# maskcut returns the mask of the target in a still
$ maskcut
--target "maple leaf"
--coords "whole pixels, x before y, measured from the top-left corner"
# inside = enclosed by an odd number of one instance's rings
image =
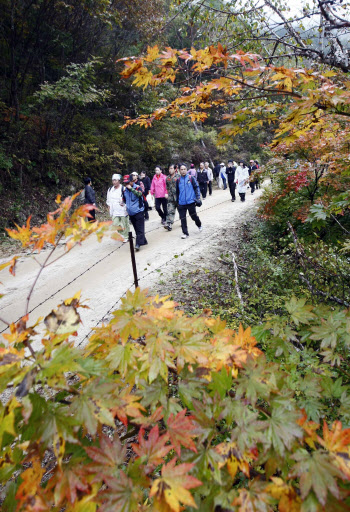
[[[175,467],[176,459],[172,459],[169,463],[163,466],[161,472],[161,478],[156,479],[151,486],[150,497],[154,496],[157,503],[157,505],[166,504],[175,512],[181,512],[180,503],[191,507],[198,508],[191,494],[188,490],[202,485],[201,481],[194,477],[189,475],[188,473],[194,466],[194,464],[188,463],[180,464]]]
[[[328,490],[335,498],[339,498],[339,489],[337,485],[336,478],[341,478],[343,473],[333,464],[329,455],[321,450],[314,451],[309,453],[304,449],[300,449],[291,457],[297,462],[290,472],[289,477],[300,477],[300,488],[301,498],[304,500],[308,495],[312,488],[315,493],[319,501],[322,505],[326,504]]]
[[[173,446],[165,444],[169,441],[169,435],[165,434],[159,437],[159,428],[157,424],[150,432],[147,441],[144,437],[144,431],[141,427],[138,438],[138,444],[132,444],[132,447],[135,453],[142,459],[142,463],[145,463],[146,469],[146,474],[151,473],[157,465],[164,463],[164,458],[171,450]]]
[[[163,418],[163,406],[159,406],[151,415],[147,416],[142,416],[133,419],[133,423],[140,425],[144,428],[153,425],[158,422]]]
[[[118,466],[124,463],[126,455],[126,447],[123,447],[120,442],[118,436],[111,440],[107,435],[103,434],[100,438],[99,443],[99,447],[93,446],[85,448],[86,452],[93,461],[87,467],[88,471],[104,476],[118,476],[114,474],[117,470]]]
[[[63,505],[68,501],[68,503],[75,503],[81,495],[85,494],[88,495],[92,494],[92,487],[89,481],[88,475],[86,475],[85,468],[79,465],[68,467],[63,470],[58,466],[53,476],[49,481],[47,490],[54,490],[54,498],[56,506]]]
[[[99,504],[98,512],[138,512],[140,509],[140,504],[143,500],[142,491],[134,483],[132,479],[127,477],[123,471],[120,471],[118,477],[110,477],[106,478],[106,482],[108,489],[99,493],[96,499]]]
[[[186,409],[184,409],[175,416],[171,414],[167,421],[167,431],[169,435],[172,444],[179,457],[181,454],[181,445],[197,453],[197,450],[192,438],[197,435],[193,432],[197,429],[192,420],[192,417],[186,416]]]
[[[241,487],[238,491],[238,497],[233,500],[232,505],[238,508],[239,512],[272,512],[272,506],[275,500],[265,491],[265,487],[263,483],[257,480],[254,480],[249,483],[249,487],[246,489]]]
[[[32,461],[31,460],[32,466],[24,471],[21,475],[21,479],[22,481],[18,488],[16,495],[17,505],[17,509],[20,509],[26,502],[31,500],[31,498],[35,496],[40,485],[41,480],[44,473],[44,469],[42,468],[39,460],[36,459]]]
[[[276,477],[271,477],[272,482],[266,486],[265,491],[269,494],[274,498],[278,500],[278,508],[279,512],[300,512],[301,508],[301,501],[295,490],[292,486],[287,484],[282,478]]]
[[[322,446],[329,451],[336,465],[342,472],[345,478],[350,479],[350,428],[346,429],[342,429],[342,425],[340,421],[335,421],[330,431],[325,421],[323,428],[323,439],[317,438]]]
[[[20,227],[16,224],[15,223],[17,230],[7,229],[6,227],[6,230],[9,236],[15,240],[19,240],[22,244],[23,247],[27,247],[30,245],[31,241],[32,231],[30,227],[31,215],[27,220],[25,226]]]
[[[290,449],[295,440],[302,437],[302,431],[297,423],[300,413],[292,409],[281,406],[272,408],[271,416],[263,423],[267,426],[266,436],[267,440],[273,446],[277,453],[283,456],[286,448]]]
[[[80,321],[80,316],[77,311],[78,306],[76,302],[69,304],[64,303],[58,306],[57,310],[52,310],[50,314],[45,317],[44,322],[48,331],[52,333],[59,334],[63,334],[76,332],[77,328],[79,327]]]
[[[315,318],[315,314],[311,311],[315,308],[310,305],[305,305],[306,301],[306,298],[297,299],[294,295],[289,302],[285,302],[285,306],[287,310],[291,316],[291,318],[296,325],[303,324],[308,324],[311,320]]]
[[[219,464],[219,468],[220,468],[226,465],[229,473],[232,479],[234,480],[238,469],[244,473],[249,478],[249,464],[253,459],[252,453],[250,454],[244,454],[240,451],[235,442],[225,442],[215,446],[215,450],[221,457],[221,461]]]
[[[153,47],[148,46],[147,50],[147,54],[144,60],[148,62],[152,62],[155,60],[159,57],[159,47],[156,45]]]

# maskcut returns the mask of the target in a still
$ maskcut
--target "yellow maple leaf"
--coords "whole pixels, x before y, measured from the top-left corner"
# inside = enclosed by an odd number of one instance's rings
[[[161,478],[156,479],[153,483],[150,493],[150,497],[155,497],[155,504],[158,510],[166,511],[168,506],[172,512],[180,512],[181,508],[180,503],[191,507],[198,508],[194,500],[192,494],[187,490],[199,486],[203,483],[187,473],[194,467],[194,464],[186,463],[175,466],[176,459],[172,459],[170,462],[162,467]]]

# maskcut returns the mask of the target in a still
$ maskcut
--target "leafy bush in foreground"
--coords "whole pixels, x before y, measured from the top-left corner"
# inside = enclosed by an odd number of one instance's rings
[[[36,326],[28,326],[26,317],[14,325],[0,349],[0,390],[3,394],[0,434],[1,450],[0,477],[5,489],[4,509],[8,511],[33,511],[102,512],[155,510],[165,512],[198,509],[202,511],[296,511],[347,510],[350,474],[350,429],[343,429],[340,422],[320,425],[308,419],[305,412],[298,409],[287,375],[277,364],[268,362],[249,329],[229,330],[223,321],[209,315],[188,317],[166,298],[150,297],[138,288],[134,294],[129,292],[108,324],[96,329],[85,347],[75,348],[73,335],[79,323],[80,295],[65,301],[44,320],[46,328],[39,350],[32,349]],[[87,226],[75,216],[72,221],[59,209],[52,222],[35,231],[28,226],[22,230],[24,245],[35,245],[57,226],[51,245],[65,232],[69,222],[75,223],[74,237]],[[306,305],[295,302],[290,312],[295,321],[304,324],[315,314]]]

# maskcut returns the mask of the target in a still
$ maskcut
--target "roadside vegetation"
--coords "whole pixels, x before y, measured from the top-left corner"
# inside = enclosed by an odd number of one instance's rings
[[[9,325],[0,345],[0,475],[2,508],[9,512],[125,512],[198,510],[205,512],[325,512],[350,510],[350,330],[349,257],[350,245],[349,144],[348,31],[350,27],[348,5],[320,0],[291,20],[282,4],[264,0],[262,6],[216,1],[204,3],[160,0],[110,3],[4,2],[1,36],[2,55],[0,184],[4,197],[0,216],[9,236],[30,252],[50,248],[36,278],[56,258],[55,249],[64,237],[67,252],[91,235],[104,236],[109,225],[85,221],[91,206],[74,207],[82,176],[89,174],[102,194],[114,169],[128,170],[183,160],[260,158],[262,168],[250,179],[271,180],[260,200],[258,214],[245,219],[235,233],[226,226],[222,234],[226,242],[208,266],[181,274],[164,292],[181,304],[140,291],[129,292],[109,321],[94,330],[85,347],[75,346],[75,335],[80,323],[80,293],[66,299],[42,320],[32,323],[27,315],[35,280],[22,319]],[[52,204],[58,188],[69,196],[64,200],[59,196],[43,224],[28,218],[33,188]],[[15,274],[17,257],[0,266]]]

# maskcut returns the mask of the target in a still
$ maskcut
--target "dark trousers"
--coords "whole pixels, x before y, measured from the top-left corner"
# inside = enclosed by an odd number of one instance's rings
[[[155,207],[161,219],[165,221],[167,216],[167,199],[163,197],[164,198],[155,198]]]
[[[245,193],[239,193],[240,198],[243,203],[245,200]]]
[[[195,202],[190,204],[186,205],[178,205],[179,216],[180,216],[182,230],[184,234],[188,235],[187,221],[186,216],[187,210],[191,218],[195,223],[197,227],[201,227],[201,222],[196,212]]]
[[[208,186],[209,195],[211,196],[212,194],[212,181],[209,181]]]
[[[234,180],[232,181],[228,181],[229,188],[231,196],[232,199],[236,199],[235,192],[236,188],[236,184]]]
[[[200,191],[203,198],[206,198],[207,192],[207,183],[205,182],[203,183],[199,183]]]
[[[132,224],[136,234],[136,245],[143,246],[141,245],[145,245],[148,243],[145,236],[145,224],[144,211],[142,211],[134,215],[130,216],[129,217],[130,221]]]
[[[144,209],[144,216],[145,220],[149,220],[149,214],[148,212],[149,208],[148,201],[144,198],[143,197]]]
[[[251,189],[251,193],[254,193],[255,189],[255,181],[253,181],[249,183],[249,185]]]
[[[89,212],[89,213],[91,216],[92,217],[87,217],[86,220],[91,223],[94,223],[96,220],[96,211],[95,209],[91,209]],[[91,203],[88,204],[91,205]]]

